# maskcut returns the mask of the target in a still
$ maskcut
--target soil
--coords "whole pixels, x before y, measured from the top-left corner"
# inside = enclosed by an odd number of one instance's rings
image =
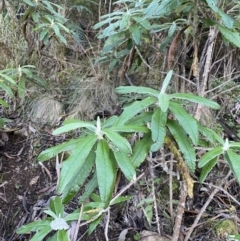
[[[48,143],[42,144],[47,136],[45,133],[45,138],[38,132],[27,135],[26,134],[27,125],[16,131],[3,132],[4,139],[0,150],[1,171],[0,169],[0,223],[2,224],[0,227],[0,237],[4,238],[4,240],[20,240],[18,236],[15,232],[18,227],[35,217],[30,217],[33,213],[33,207],[37,205],[40,200],[47,200],[54,191],[55,174],[55,170],[51,162],[44,163],[44,168],[38,164],[36,158],[40,150],[37,146],[43,146]]]

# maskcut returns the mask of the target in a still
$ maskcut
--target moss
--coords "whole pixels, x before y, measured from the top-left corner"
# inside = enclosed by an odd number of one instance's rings
[[[228,235],[231,235],[238,234],[238,229],[234,221],[230,220],[223,220],[221,221],[216,225],[214,229],[216,233],[219,238],[224,238]]]

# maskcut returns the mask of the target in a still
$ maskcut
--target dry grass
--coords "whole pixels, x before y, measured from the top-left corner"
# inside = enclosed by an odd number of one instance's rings
[[[106,111],[113,113],[115,112],[117,103],[117,96],[114,90],[115,87],[113,82],[109,78],[108,76],[100,75],[95,75],[97,76],[87,78],[83,80],[74,83],[72,87],[73,91],[69,95],[69,102],[70,104],[68,109],[69,113],[68,118],[78,118],[84,120],[91,120],[95,118],[96,113]]]
[[[43,96],[45,97],[41,97],[35,100],[31,103],[31,107],[28,115],[31,121],[36,122],[46,123],[55,124],[60,120],[62,115],[63,115],[63,108],[62,104],[58,101],[54,99],[50,96]]]

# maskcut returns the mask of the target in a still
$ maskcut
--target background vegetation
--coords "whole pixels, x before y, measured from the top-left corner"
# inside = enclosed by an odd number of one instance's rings
[[[1,124],[3,133],[10,123],[14,126],[16,116],[21,123],[27,122],[32,123],[40,129],[47,125],[61,139],[55,146],[43,151],[38,157],[39,163],[56,157],[57,182],[56,195],[50,201],[49,207],[36,222],[31,221],[13,232],[20,234],[31,233],[31,240],[42,240],[52,234],[48,240],[76,240],[81,226],[87,226],[89,235],[96,229],[105,227],[103,240],[108,240],[113,229],[118,236],[118,240],[145,239],[140,231],[149,230],[162,239],[164,235],[173,240],[224,240],[227,236],[238,240],[239,206],[238,198],[240,174],[239,163],[239,137],[238,132],[239,118],[239,60],[238,55],[240,44],[239,21],[240,1],[196,0],[176,0],[64,1],[19,1],[1,0],[1,35],[0,85],[1,93]],[[119,223],[121,228],[114,228],[108,223]],[[74,201],[78,206],[67,211]],[[234,226],[222,224],[222,221],[232,222]],[[117,214],[111,211],[118,206]],[[73,227],[69,223],[73,221],[77,224]],[[134,227],[133,234],[128,230]],[[139,191],[137,195],[133,186]],[[63,158],[59,161],[61,152]],[[134,220],[129,220],[133,214]]]

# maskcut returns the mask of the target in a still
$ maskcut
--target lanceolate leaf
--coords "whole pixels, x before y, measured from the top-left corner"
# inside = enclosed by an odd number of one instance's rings
[[[152,116],[153,112],[142,112],[142,113],[134,117],[125,123],[128,125],[128,124],[131,125],[144,125],[151,121]]]
[[[201,125],[199,125],[199,130],[207,139],[208,140],[214,144],[218,143],[217,142],[217,141],[223,145],[224,145],[224,141],[222,137],[217,134],[217,133],[212,130]]]
[[[35,234],[29,241],[37,241],[42,240],[47,236],[48,232],[49,234],[52,230],[50,226],[49,227],[45,227]]]
[[[4,83],[0,82],[0,88],[3,89],[12,99],[14,96],[14,95],[11,88],[7,85]]]
[[[132,132],[144,132],[144,133],[149,131],[149,129],[148,128],[137,125],[125,125],[121,126],[114,126],[110,128],[109,129],[109,130],[117,132],[131,133]]]
[[[82,168],[85,161],[93,147],[97,139],[97,135],[92,135],[85,137],[83,141],[75,147],[70,156],[67,160],[63,162],[61,172],[60,179],[58,187],[58,193],[62,193],[65,189],[66,188],[73,183],[76,177],[80,172]]]
[[[152,139],[154,143],[151,147],[151,151],[156,152],[154,151],[158,151],[161,146],[163,145],[166,134],[166,126],[167,116],[167,112],[163,112],[160,108],[157,108],[154,113],[152,117],[151,126]]]
[[[88,235],[89,235],[95,230],[97,226],[100,222],[102,218],[103,215],[102,215],[96,219],[92,222],[90,224],[88,230]]]
[[[133,153],[131,157],[131,161],[134,167],[139,167],[141,164],[146,158],[147,157],[150,150],[150,148],[153,143],[151,135],[151,133],[147,133],[141,140],[136,143],[133,149]]]
[[[141,42],[142,29],[141,28],[139,25],[140,24],[134,24],[130,26],[129,29],[130,32],[134,41],[136,44],[137,45],[139,45]]]
[[[91,151],[83,164],[80,169],[78,173],[75,174],[75,176],[72,176],[72,182],[68,182],[68,184],[61,190],[62,196],[62,203],[64,203],[65,204],[70,202],[74,197],[81,187],[84,182],[86,181],[89,176],[93,166],[95,162],[95,152]]]
[[[198,163],[198,167],[200,168],[204,166],[213,159],[218,156],[222,154],[223,152],[223,151],[222,147],[215,147],[215,148],[209,151],[201,157]]]
[[[131,145],[130,144],[125,138],[121,136],[117,133],[111,130],[107,129],[103,129],[102,131],[117,148],[122,151],[126,153],[132,153]]]
[[[57,241],[70,241],[68,237],[67,231],[65,230],[58,230],[57,235]]]
[[[187,165],[192,172],[196,171],[195,170],[196,162],[196,157],[194,148],[193,148],[189,139],[187,136],[187,135],[183,128],[174,120],[168,120],[167,123],[167,125],[170,131],[177,143],[180,149],[180,150],[183,154]]]
[[[235,148],[239,150],[240,148],[240,142],[231,142],[233,141],[229,142],[229,146],[230,148],[234,148],[235,150]]]
[[[19,98],[23,98],[25,93],[25,78],[22,76],[21,75],[18,85],[18,92]]]
[[[93,176],[89,182],[85,185],[85,189],[84,193],[80,196],[78,203],[80,204],[84,202],[85,200],[89,198],[89,197],[93,192],[96,189],[97,185],[97,178],[96,171]]]
[[[146,94],[151,95],[157,97],[159,93],[158,91],[151,88],[146,87],[130,86],[120,86],[115,89],[118,94],[126,94],[133,93],[142,94]]]
[[[83,141],[85,137],[81,137],[77,139],[73,139],[67,142],[61,144],[54,147],[49,148],[40,153],[40,155],[38,157],[38,161],[42,162],[50,159],[60,153],[66,151],[73,149],[75,146]]]
[[[61,201],[60,197],[56,196],[55,198],[50,200],[50,210],[56,214],[58,218],[59,217],[63,217],[63,214],[64,208]]]
[[[21,226],[17,231],[17,234],[21,234],[28,233],[40,230],[50,226],[51,221],[47,220],[37,220],[39,221],[35,221],[30,223],[26,225]]]
[[[93,131],[95,131],[96,127],[94,125],[87,122],[75,120],[70,121],[68,120],[69,121],[62,124],[65,124],[61,127],[53,131],[53,135],[56,135],[67,132],[80,128],[83,128],[84,127],[89,129]]]
[[[112,192],[114,187],[116,174],[116,170],[113,163],[113,160],[110,159],[110,151],[107,142],[103,139],[99,140],[96,152],[96,167],[98,183],[101,198],[103,203],[107,206],[109,203],[112,196]]]
[[[16,84],[15,80],[12,78],[7,74],[3,74],[3,71],[0,71],[0,77],[1,77],[6,80],[10,83],[14,85]]]
[[[219,24],[217,24],[217,27],[223,36],[230,42],[239,48],[240,48],[240,36],[239,32],[237,32],[233,30],[231,30]]]
[[[114,125],[112,124],[117,121],[118,117],[119,116],[112,116],[105,121],[104,122],[103,124],[102,122],[102,128],[109,128]]]
[[[179,123],[190,137],[194,144],[195,145],[199,144],[198,143],[199,138],[198,123],[194,118],[190,115],[178,104],[172,101],[171,100],[169,107],[171,111],[174,115],[178,121]]]
[[[160,93],[158,97],[159,103],[160,109],[161,107],[162,112],[167,112],[167,111],[169,107],[169,101],[170,99],[168,95],[164,93]]]
[[[231,15],[229,15],[225,13],[219,8],[218,9],[217,3],[218,5],[218,0],[206,0],[207,3],[210,8],[216,13],[221,16],[223,22],[227,28],[231,29],[233,27],[234,21],[230,16]]]
[[[119,117],[115,124],[116,125],[122,125],[136,115],[148,107],[153,104],[157,101],[157,98],[151,97],[149,97],[141,101],[136,101],[132,104],[129,106],[125,107],[123,112]]]
[[[130,159],[126,153],[119,151],[114,151],[114,155],[117,162],[121,170],[125,176],[129,181],[132,181],[136,175],[135,169]]]
[[[194,103],[198,103],[205,106],[209,107],[213,109],[219,109],[220,107],[216,102],[209,100],[203,97],[197,96],[190,93],[174,93],[169,95],[171,99],[174,98],[178,99],[187,100]]]
[[[199,180],[201,184],[203,182],[204,182],[205,179],[212,169],[216,164],[218,160],[218,158],[216,157],[211,160],[202,168]]]
[[[233,150],[229,149],[228,151],[224,153],[224,155],[231,169],[238,181],[240,184],[240,155],[234,152]]]
[[[173,72],[171,69],[167,74],[163,82],[162,89],[161,88],[161,93],[165,93],[171,79],[173,74]]]

